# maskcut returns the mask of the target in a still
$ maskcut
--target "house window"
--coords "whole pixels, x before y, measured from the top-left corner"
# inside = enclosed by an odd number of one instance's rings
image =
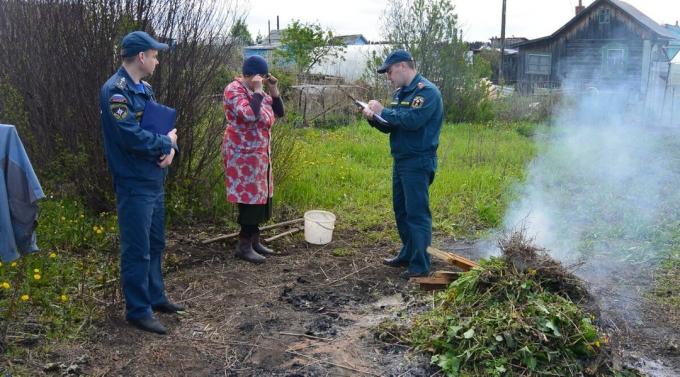
[[[612,73],[617,74],[624,72],[625,64],[625,50],[621,48],[607,48],[606,51],[606,66],[608,73]]]
[[[550,75],[551,71],[551,55],[547,54],[527,54],[526,74],[546,75]]]
[[[598,13],[598,17],[600,25],[601,24],[606,24],[610,23],[610,9],[600,9]]]

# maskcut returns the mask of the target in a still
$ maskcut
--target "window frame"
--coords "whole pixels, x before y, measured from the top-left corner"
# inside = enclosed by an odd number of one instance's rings
[[[611,10],[607,8],[602,8],[598,10],[598,18],[599,24],[609,24],[611,20]]]
[[[552,69],[552,54],[548,53],[527,53],[526,57],[525,68],[525,73],[531,75],[537,75],[550,76]],[[538,63],[531,63],[530,61],[532,57],[536,57],[539,59]],[[548,64],[544,65],[542,59],[547,57],[547,63]],[[541,69],[541,67],[547,67],[547,69]],[[536,69],[532,69],[532,67],[539,67]]]

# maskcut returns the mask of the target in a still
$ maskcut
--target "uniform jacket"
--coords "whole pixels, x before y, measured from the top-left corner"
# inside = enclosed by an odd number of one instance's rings
[[[158,134],[142,129],[139,124],[147,101],[155,100],[154,93],[150,85],[144,81],[144,91],[139,91],[125,69],[122,67],[101,87],[100,98],[101,121],[103,132],[105,149],[108,163],[114,182],[117,187],[157,190],[162,189],[167,170],[159,167],[157,163],[160,156],[169,154],[171,149],[176,147],[168,136]]]
[[[372,126],[385,133],[390,133],[391,153],[396,161],[420,157],[435,157],[439,142],[440,132],[443,120],[443,105],[441,95],[436,86],[418,73],[410,84],[395,91],[391,104],[385,107],[380,115],[390,124],[386,126],[374,121],[368,121]]]
[[[37,201],[45,196],[42,190],[22,143],[14,126],[0,124],[0,258],[4,263],[19,258],[21,254],[37,251],[36,237],[34,232],[37,225],[38,210]]]
[[[271,133],[271,128],[276,119],[272,106],[272,98],[268,94],[263,98],[259,114],[256,115],[249,104],[254,93],[237,79],[225,87],[223,106],[227,122],[226,128],[223,139],[222,152],[228,201],[236,203],[251,204],[266,204],[268,198],[273,197],[273,178],[271,166],[271,147],[270,143]]]

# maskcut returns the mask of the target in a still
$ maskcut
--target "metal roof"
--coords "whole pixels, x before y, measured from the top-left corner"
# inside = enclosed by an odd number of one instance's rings
[[[621,0],[596,0],[555,32],[552,35],[535,39],[517,44],[516,47],[529,45],[545,41],[555,37],[571,26],[586,15],[597,6],[603,3],[608,3],[618,8],[627,14],[641,25],[663,38],[670,39],[677,39],[679,38],[670,31],[657,23],[635,7]]]

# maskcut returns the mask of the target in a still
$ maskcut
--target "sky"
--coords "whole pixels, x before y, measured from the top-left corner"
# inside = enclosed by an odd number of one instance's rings
[[[351,34],[362,34],[370,40],[381,40],[382,32],[382,15],[389,1],[380,0],[350,0],[330,1],[308,0],[239,0],[238,5],[241,10],[247,12],[247,24],[254,39],[259,34],[267,36],[267,21],[270,20],[272,29],[276,29],[276,15],[280,17],[280,27],[283,28],[294,19],[306,22],[314,22],[330,28],[338,35]],[[531,39],[550,35],[574,16],[574,7],[578,4],[578,0],[507,0],[506,29],[506,36],[526,37]],[[502,0],[451,0],[459,19],[466,41],[483,41],[500,34]],[[680,0],[626,0],[631,4],[659,23],[674,23],[680,19]],[[582,0],[585,6],[590,5],[595,0]]]

